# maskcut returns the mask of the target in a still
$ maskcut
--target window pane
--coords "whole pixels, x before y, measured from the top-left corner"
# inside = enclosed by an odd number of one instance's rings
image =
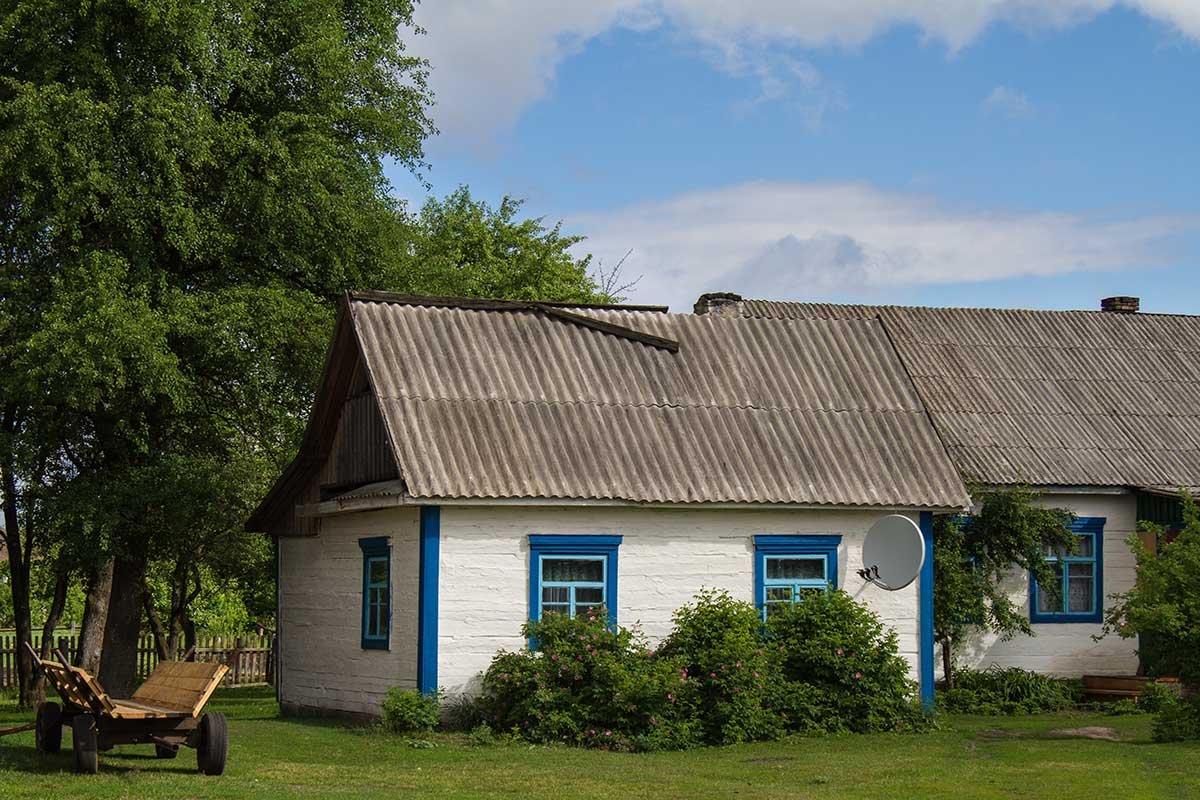
[[[814,557],[812,558],[767,558],[767,579],[807,580],[823,579],[825,575],[825,557]]]
[[[570,590],[568,587],[543,587],[542,592],[542,597],[543,603],[568,603],[570,598],[569,596]]]
[[[372,584],[386,584],[388,576],[388,572],[387,563],[384,558],[378,558],[369,560],[369,582]]]
[[[542,610],[543,615],[554,614],[561,614],[565,615],[569,614],[569,604],[544,604]]]
[[[1069,565],[1068,578],[1068,610],[1074,612],[1090,612],[1094,610],[1094,563],[1073,563]]]
[[[599,583],[604,581],[603,568],[603,562],[598,559],[569,559],[547,558],[542,561],[542,581],[547,582],[590,582]]]
[[[768,603],[775,602],[790,602],[792,595],[792,591],[790,587],[766,587],[766,600]]]
[[[600,608],[599,604],[594,605],[577,603],[575,609],[576,617],[585,616],[590,612],[598,612]]]
[[[1079,543],[1076,551],[1075,556],[1080,557],[1093,557],[1094,553],[1094,541],[1092,535],[1084,535],[1079,537]]]
[[[598,604],[603,603],[603,589],[598,587],[577,587],[575,590],[575,597],[577,605],[581,603]]]
[[[1063,611],[1062,584],[1062,564],[1053,564],[1054,578],[1052,583],[1048,582],[1044,584],[1039,583],[1037,592],[1038,602],[1038,611],[1044,613],[1057,613]]]
[[[375,635],[382,636],[385,634],[387,625],[387,619],[386,606],[381,604],[376,607]]]

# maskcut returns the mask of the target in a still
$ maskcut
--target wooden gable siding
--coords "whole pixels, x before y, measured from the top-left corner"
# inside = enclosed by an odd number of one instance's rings
[[[344,403],[329,456],[321,470],[319,486],[323,489],[348,489],[368,483],[396,478],[398,473],[382,417],[374,396],[368,389],[351,397]]]

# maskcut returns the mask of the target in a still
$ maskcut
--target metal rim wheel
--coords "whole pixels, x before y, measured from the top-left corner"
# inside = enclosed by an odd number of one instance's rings
[[[98,771],[97,735],[95,721],[90,715],[80,714],[72,719],[73,748],[77,773],[94,774]]]
[[[221,775],[225,769],[228,744],[227,722],[224,714],[217,712],[204,714],[201,719],[199,729],[200,734],[197,749],[197,759],[199,772],[208,775]]]
[[[61,749],[62,733],[62,714],[59,704],[53,702],[43,702],[38,705],[35,720],[35,736],[36,748],[38,752],[48,754],[58,753]]]
[[[155,750],[156,758],[163,759],[174,759],[178,754],[178,748],[159,744],[155,744]]]

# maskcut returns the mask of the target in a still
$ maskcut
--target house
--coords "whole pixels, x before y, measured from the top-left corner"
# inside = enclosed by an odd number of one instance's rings
[[[1128,590],[1135,579],[1135,564],[1127,543],[1141,518],[1167,525],[1180,522],[1178,490],[1200,488],[1200,317],[1139,313],[1138,298],[1118,297],[1104,299],[1100,311],[1047,311],[847,305],[747,300],[727,293],[702,296],[695,311],[708,317],[779,322],[875,320],[884,328],[951,458],[968,485],[997,486],[1028,485],[1042,491],[1044,504],[1076,513],[1081,549],[1061,567],[1063,598],[1056,603],[1025,575],[1014,575],[1010,591],[1030,615],[1037,636],[1003,641],[980,635],[964,655],[967,664],[1014,666],[1060,675],[1133,673],[1139,665],[1133,645],[1114,636],[1097,641],[1107,595]]]
[[[301,450],[246,525],[272,535],[277,545],[280,702],[285,711],[373,715],[389,686],[471,693],[497,650],[523,647],[520,626],[530,618],[603,606],[620,625],[638,624],[653,641],[669,631],[672,611],[709,586],[758,604],[789,601],[805,586],[836,586],[872,607],[893,630],[927,701],[933,690],[931,558],[917,583],[891,593],[857,577],[864,534],[883,514],[904,514],[929,533],[934,513],[960,513],[970,497],[881,321],[873,318],[761,319],[667,313],[660,307],[589,307],[358,293],[346,297]]]

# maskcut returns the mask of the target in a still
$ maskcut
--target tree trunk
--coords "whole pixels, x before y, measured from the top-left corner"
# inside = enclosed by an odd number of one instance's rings
[[[103,640],[113,580],[114,561],[110,558],[98,567],[93,568],[89,576],[84,610],[75,664],[95,676],[99,673]]]
[[[941,643],[944,678],[944,689],[947,691],[952,690],[954,686],[953,679],[953,666],[952,643],[949,638],[942,638]]]
[[[41,658],[46,659],[50,658],[55,646],[54,635],[64,611],[71,570],[64,564],[60,564],[56,572],[55,584],[48,613],[43,625],[40,652]],[[43,674],[39,672],[34,679],[33,688],[33,694],[39,701],[44,698],[43,689]]]
[[[146,559],[138,556],[126,556],[117,559],[114,568],[112,588],[104,633],[100,672],[100,682],[111,695],[118,698],[130,697],[137,678],[137,653],[143,613],[143,600]]]
[[[143,588],[143,602],[147,620],[150,626],[153,637],[158,658],[161,661],[171,660],[169,640],[170,634],[163,623],[154,604],[154,598],[148,589]]]
[[[34,703],[33,678],[34,667],[30,654],[22,643],[29,643],[32,647],[32,635],[30,585],[29,530],[22,536],[18,509],[14,454],[9,450],[3,453],[3,461],[0,465],[0,480],[2,484],[5,528],[4,538],[10,569],[10,585],[15,623],[17,653],[18,701],[21,706],[29,706]],[[4,423],[5,431],[10,433],[14,425],[13,412],[6,413]]]

